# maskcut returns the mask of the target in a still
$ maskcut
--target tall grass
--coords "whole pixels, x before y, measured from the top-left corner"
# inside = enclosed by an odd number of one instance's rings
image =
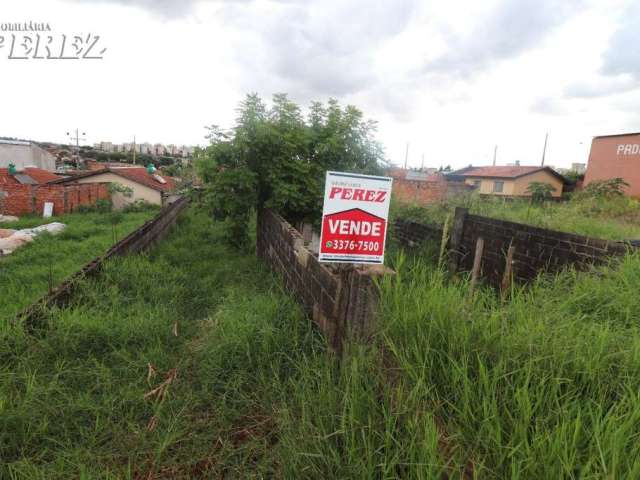
[[[35,217],[26,217],[15,223],[3,224],[3,227],[15,229],[29,228],[54,221],[65,223],[68,229],[56,236],[42,234],[33,242],[0,259],[0,330],[4,328],[5,323],[13,318],[19,311],[46,294],[50,285],[55,287],[65,278],[76,271],[89,261],[102,254],[114,243],[128,234],[156,214],[157,209],[142,212],[109,214],[101,213],[79,213],[46,219]]]
[[[383,285],[384,327],[384,347],[390,351],[414,395],[408,410],[429,409],[444,425],[463,457],[472,463],[478,478],[637,478],[640,474],[640,456],[637,451],[640,428],[639,388],[640,384],[640,300],[631,291],[640,279],[640,256],[627,258],[619,268],[609,268],[594,276],[569,272],[550,280],[541,280],[530,289],[515,290],[509,301],[504,302],[485,292],[471,300],[467,297],[468,283],[450,284],[442,272],[420,263],[409,265],[398,262],[399,275],[394,282],[388,281]]]
[[[250,254],[226,248],[220,226],[193,209],[181,219],[170,236],[150,254],[112,260],[101,277],[85,284],[69,309],[51,312],[48,327],[29,337],[16,325],[0,333],[0,478],[431,478],[472,476],[484,478],[637,478],[640,469],[636,446],[640,434],[638,314],[640,300],[631,294],[640,277],[640,259],[631,256],[618,268],[604,269],[596,275],[567,273],[501,300],[481,290],[468,299],[466,283],[450,284],[441,271],[419,258],[409,261],[396,255],[397,278],[382,281],[380,329],[372,343],[350,346],[341,361],[327,350],[324,340],[274,276]]]

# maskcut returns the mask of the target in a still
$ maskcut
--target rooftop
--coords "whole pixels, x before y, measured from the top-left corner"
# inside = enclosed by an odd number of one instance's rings
[[[635,136],[640,135],[640,132],[634,132],[636,133],[631,132],[633,133],[612,134],[608,135],[602,135],[593,137],[594,139],[601,138],[619,137],[624,136]]]
[[[484,167],[467,167],[451,173],[454,175],[466,177],[506,178],[512,178],[514,179],[541,171],[546,171],[558,177],[562,177],[559,174],[549,167],[534,166],[486,166]]]
[[[27,146],[31,145],[31,142],[18,140],[0,139],[0,144],[16,145]]]
[[[72,182],[84,178],[100,175],[106,173],[111,173],[117,175],[153,189],[163,192],[169,192],[175,190],[176,186],[173,178],[156,173],[150,175],[145,167],[131,167],[117,168],[111,167],[100,170],[90,171],[62,179],[57,180],[51,183],[63,183]],[[163,184],[161,180],[165,181]]]
[[[46,170],[34,167],[27,167],[18,171],[18,175],[10,175],[7,168],[0,168],[0,184],[18,183],[23,184],[43,184],[55,181],[60,180],[60,177]]]

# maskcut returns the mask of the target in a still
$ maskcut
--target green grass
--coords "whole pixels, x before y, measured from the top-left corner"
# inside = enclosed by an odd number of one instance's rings
[[[2,224],[2,228],[20,229],[33,227],[52,222],[61,222],[67,224],[67,229],[59,235],[42,234],[33,242],[0,259],[0,290],[2,294],[0,305],[0,328],[21,310],[47,293],[49,286],[50,272],[53,286],[57,286],[62,280],[79,269],[90,260],[102,254],[116,241],[124,237],[156,214],[157,209],[142,212],[115,214],[93,213],[79,213],[45,219],[38,217],[25,217],[17,222]],[[114,231],[113,219],[118,220]]]
[[[444,222],[447,215],[452,215],[455,206],[467,207],[471,213],[479,215],[532,225],[544,228],[611,240],[627,240],[640,239],[640,202],[626,197],[605,199],[581,198],[577,197],[563,203],[549,202],[540,205],[532,204],[527,200],[507,200],[498,198],[482,197],[473,194],[456,197],[440,203],[425,205],[401,205],[394,202],[393,215],[411,219],[415,221],[440,224]]]
[[[621,266],[590,274],[566,273],[500,299],[481,289],[469,300],[467,282],[452,283],[428,262],[391,256],[399,275],[382,283],[380,327],[371,344],[350,346],[341,362],[326,350],[325,342],[277,280],[251,253],[231,250],[223,244],[221,226],[193,208],[179,222],[170,236],[149,254],[111,260],[100,278],[86,282],[69,309],[51,312],[47,327],[29,336],[15,324],[0,333],[0,478],[417,478],[459,478],[464,469],[479,478],[639,478],[640,401],[640,297],[634,294],[640,279],[640,257],[628,257]],[[165,395],[146,396],[169,378]]]
[[[441,422],[443,430],[455,440],[460,470],[466,461],[471,462],[478,478],[638,478],[640,474],[640,456],[636,450],[640,434],[640,299],[634,292],[640,280],[640,255],[625,258],[621,266],[603,269],[596,275],[567,272],[553,279],[541,280],[530,289],[515,290],[509,299],[503,301],[488,292],[481,292],[472,299],[468,297],[469,286],[466,282],[451,284],[443,273],[421,262],[413,264],[397,263],[398,278],[383,285],[384,329],[382,347],[391,352],[394,365],[402,371],[407,411],[429,410]]]

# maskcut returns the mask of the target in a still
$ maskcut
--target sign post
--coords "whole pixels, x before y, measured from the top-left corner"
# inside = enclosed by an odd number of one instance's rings
[[[383,264],[388,215],[392,184],[392,178],[376,176],[328,171],[326,175],[326,181],[320,242],[319,262],[371,264]]]

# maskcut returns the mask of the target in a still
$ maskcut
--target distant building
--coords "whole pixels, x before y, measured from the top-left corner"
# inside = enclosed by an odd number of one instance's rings
[[[584,181],[585,186],[594,181],[605,180],[619,177],[630,185],[624,189],[628,195],[640,199],[640,133],[599,136],[593,138]]]
[[[46,170],[52,172],[56,170],[56,158],[54,155],[32,142],[7,140],[0,140],[0,168],[7,168],[11,163],[19,170],[29,167],[34,167]]]
[[[165,146],[159,143],[158,143],[153,146],[153,154],[157,156],[161,156],[165,155],[166,150]]]
[[[564,177],[549,167],[527,166],[488,166],[486,167],[469,167],[453,172],[448,177],[462,179],[466,184],[475,187],[481,194],[512,197],[521,197],[532,196],[527,190],[530,183],[535,182],[548,183],[556,189],[552,193],[552,197],[560,197],[563,191],[564,183]]]
[[[153,145],[145,142],[135,144],[135,149],[136,153],[153,155],[156,156],[162,156],[166,155],[186,158],[192,156],[195,150],[195,147],[184,145],[178,147],[172,144],[166,145],[159,143]],[[134,151],[134,143],[113,144],[112,142],[100,142],[93,145],[95,149],[109,153],[116,152],[128,153]]]
[[[468,189],[462,181],[449,180],[444,174],[430,174],[424,171],[414,170],[407,170],[400,168],[391,168],[385,173],[389,176],[393,178],[392,195],[399,201],[403,203],[428,204],[438,202],[461,193]]]
[[[572,162],[570,171],[571,170],[579,174],[585,174],[586,170],[586,164],[584,163],[573,163]]]
[[[176,188],[174,180],[170,177],[161,175],[157,173],[149,173],[145,167],[135,167],[115,168],[111,167],[88,172],[63,179],[51,183],[74,184],[99,183],[116,183],[130,188],[132,192],[131,197],[119,192],[112,193],[113,208],[119,209],[137,200],[143,200],[156,205],[163,205],[168,197]]]
[[[98,183],[90,185],[73,186],[59,183],[60,177],[44,169],[28,167],[13,173],[5,168],[0,168],[0,214],[17,216],[38,214],[42,215],[45,203],[53,203],[53,215],[59,215],[72,212],[84,205],[93,205],[99,200],[105,200],[110,198],[108,187],[107,183]]]

